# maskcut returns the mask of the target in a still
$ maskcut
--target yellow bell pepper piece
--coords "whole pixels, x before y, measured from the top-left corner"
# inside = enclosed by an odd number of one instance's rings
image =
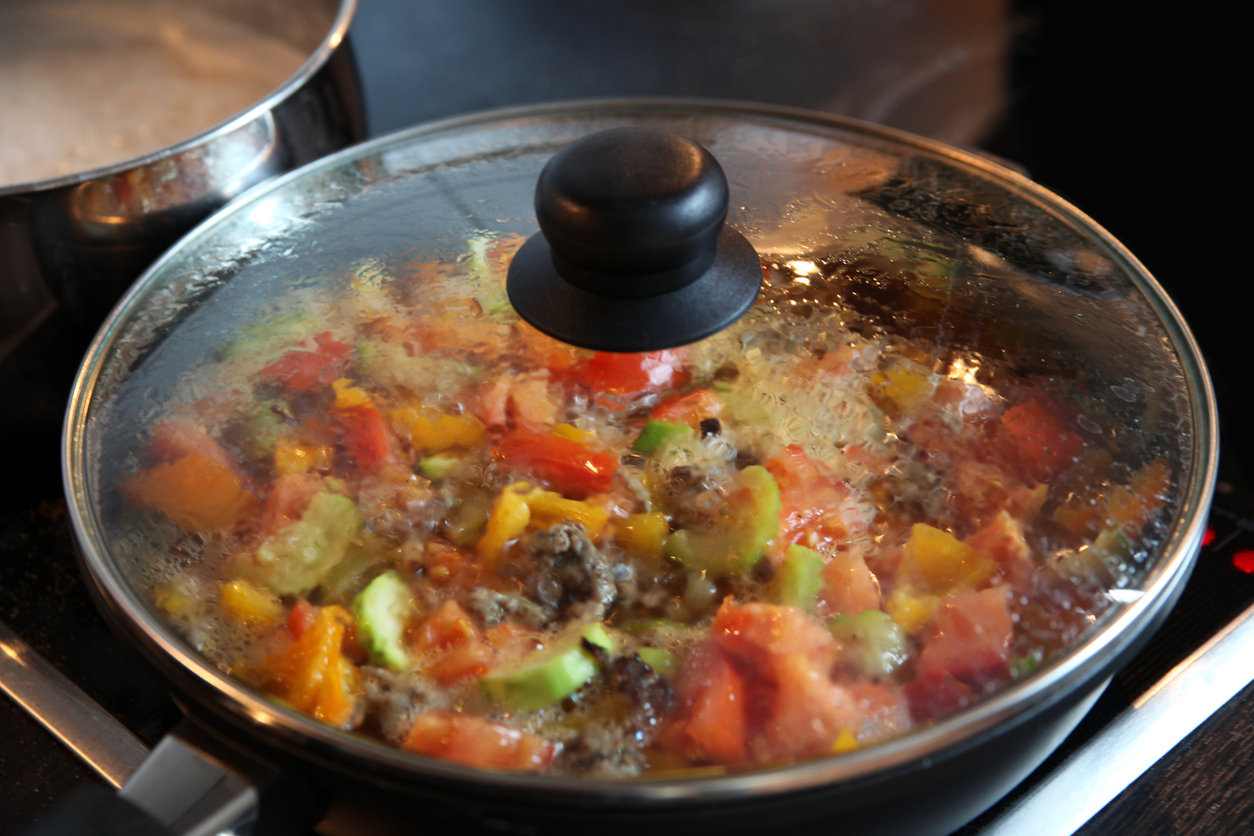
[[[298,441],[280,438],[276,443],[274,456],[275,470],[278,475],[298,474],[326,468],[330,463],[332,452],[328,446],[303,443]]]
[[[936,377],[923,367],[912,364],[900,363],[873,375],[873,383],[879,386],[882,394],[892,399],[904,413],[913,413],[931,397],[936,387]]]
[[[858,750],[860,746],[855,736],[850,729],[843,729],[832,744],[831,751],[834,754],[842,754]]]
[[[533,490],[523,495],[524,500],[530,508],[532,523],[538,527],[547,527],[560,522],[569,521],[581,523],[591,539],[597,540],[608,519],[608,512],[604,507],[562,497],[559,493],[540,490]]]
[[[483,443],[485,436],[485,426],[475,416],[468,414],[454,416],[443,413],[436,409],[414,405],[406,405],[388,411],[386,416],[395,429],[407,439],[420,456],[428,456],[453,448],[468,449]]]
[[[373,401],[363,388],[351,386],[352,381],[348,379],[339,379],[331,383],[337,394],[332,409],[346,409],[372,405]]]
[[[593,443],[596,439],[595,434],[578,428],[571,424],[567,423],[557,423],[552,430],[553,435],[581,444],[587,445]]]
[[[179,585],[172,583],[157,586],[154,596],[154,604],[169,615],[177,618],[189,615],[194,609],[196,605],[194,600]]]
[[[902,629],[911,634],[918,634],[932,618],[938,606],[939,598],[933,595],[919,594],[905,588],[897,588],[889,597],[885,603],[884,610]]]
[[[927,592],[944,595],[961,585],[979,588],[989,580],[998,568],[996,562],[980,555],[970,546],[944,531],[925,524],[915,524],[912,528],[911,536],[904,548],[904,555],[899,574],[915,582]]]
[[[670,532],[670,527],[665,515],[659,511],[650,513],[636,514],[628,516],[619,527],[615,535],[616,543],[634,557],[645,559],[663,560],[665,541]]]
[[[508,487],[496,498],[485,527],[485,531],[476,544],[476,552],[483,561],[495,561],[500,557],[507,542],[521,535],[526,529],[531,519],[531,510],[527,503],[518,492],[516,485]]]
[[[495,501],[486,524],[485,531],[476,544],[476,552],[482,560],[491,561],[498,559],[509,541],[521,535],[530,527],[547,527],[560,522],[571,521],[581,523],[591,540],[598,539],[608,520],[608,511],[604,507],[563,497],[559,493],[537,489],[527,482],[519,482],[505,488]]]
[[[219,603],[222,610],[228,618],[246,627],[263,628],[275,625],[282,619],[284,614],[282,604],[278,597],[266,590],[262,590],[243,580],[236,580],[222,584],[220,588]]]

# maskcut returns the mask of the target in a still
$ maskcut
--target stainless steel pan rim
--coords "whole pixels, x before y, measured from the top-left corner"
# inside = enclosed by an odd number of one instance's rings
[[[905,768],[923,768],[1015,724],[1026,721],[1074,691],[1094,687],[1110,672],[1106,669],[1146,629],[1158,622],[1187,580],[1200,547],[1217,475],[1218,441],[1215,396],[1191,333],[1157,282],[1123,246],[1082,212],[1023,176],[986,159],[906,133],[842,117],[789,108],[748,103],[681,99],[613,99],[578,101],[493,111],[426,124],[343,150],[257,188],[210,219],[149,268],[114,309],[88,351],[72,390],[63,433],[62,466],[73,530],[94,584],[147,647],[213,691],[217,703],[243,722],[250,723],[301,749],[333,754],[339,764],[392,780],[452,782],[507,794],[656,806],[684,802],[775,795],[860,779]],[[931,726],[857,752],[784,767],[720,776],[632,781],[563,778],[490,772],[459,766],[397,750],[358,735],[337,731],[293,710],[278,705],[211,666],[167,628],[119,572],[106,552],[88,483],[87,423],[102,365],[115,349],[121,327],[154,289],[152,280],[175,251],[209,234],[225,218],[246,209],[291,182],[410,140],[477,125],[552,116],[583,114],[626,117],[642,111],[680,113],[711,111],[751,119],[810,123],[894,141],[977,168],[1028,199],[1094,234],[1126,271],[1152,305],[1172,341],[1186,379],[1195,434],[1189,473],[1175,524],[1163,540],[1162,557],[1146,579],[1141,595],[1113,605],[1091,636],[1030,678]]]
[[[38,192],[106,177],[149,165],[155,161],[171,157],[243,127],[253,120],[268,113],[302,87],[324,66],[346,36],[357,6],[357,0],[339,0],[339,6],[334,21],[322,40],[295,72],[262,99],[225,120],[177,143],[140,156],[109,165],[48,179],[0,185],[0,197],[11,194]]]

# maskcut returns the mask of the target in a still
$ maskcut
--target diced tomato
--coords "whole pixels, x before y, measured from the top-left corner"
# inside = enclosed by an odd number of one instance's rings
[[[483,675],[493,663],[493,650],[462,608],[454,601],[450,600],[441,605],[427,620],[418,631],[414,644],[415,648],[432,659],[424,668],[424,672],[442,684],[449,684],[468,677]]]
[[[1022,524],[1003,509],[992,521],[967,538],[966,543],[981,556],[996,561],[1009,584],[1016,589],[1030,589],[1037,571],[1029,547],[1026,542]]]
[[[517,660],[542,647],[542,634],[538,631],[508,621],[489,628],[485,631],[485,638],[495,652],[495,664],[501,664]]]
[[[579,381],[597,394],[615,395],[629,397],[678,385],[684,378],[683,369],[687,361],[687,353],[683,348],[643,353],[598,352],[578,370]]]
[[[710,640],[689,659],[676,684],[681,706],[675,732],[663,738],[665,743],[696,756],[731,766],[780,762],[827,752],[843,729],[858,729],[866,712],[846,688],[831,681],[830,674],[835,644],[828,630],[809,620],[799,608],[758,603],[736,605],[730,598],[721,605],[711,629]]]
[[[704,755],[718,763],[730,765],[740,765],[746,762],[746,696],[744,682],[721,653],[711,655],[706,673],[707,679],[694,703],[691,716],[684,728],[685,733]]]
[[[312,625],[318,615],[320,608],[311,604],[305,599],[298,599],[295,603],[286,620],[285,625],[293,639],[300,639],[308,628]]]
[[[417,717],[401,747],[416,753],[471,766],[517,771],[536,772],[546,770],[551,764],[556,751],[554,744],[544,738],[478,717],[464,715],[449,711],[438,710],[425,712]]]
[[[1033,399],[1009,409],[1000,417],[995,436],[997,450],[1030,481],[1045,481],[1067,469],[1082,452],[1083,442],[1081,438],[1065,429],[1060,420],[1039,400]]]
[[[388,465],[400,463],[401,457],[398,445],[389,425],[378,408],[371,403],[332,411],[331,425],[341,439],[345,455],[364,474],[373,474]]]
[[[928,629],[918,663],[919,675],[924,676],[938,672],[949,675],[974,686],[979,687],[1005,673],[1010,643],[1013,632],[1013,624],[1005,590],[1001,586],[978,591],[967,590],[955,593],[942,600]]]
[[[909,705],[910,713],[913,719],[920,722],[944,717],[973,703],[972,688],[944,671],[936,670],[921,675],[905,686],[903,690]]]
[[[857,527],[859,519],[843,513],[850,494],[849,489],[818,463],[812,460],[799,445],[792,444],[766,462],[765,467],[775,478],[781,493],[781,528],[774,551],[780,553],[789,545],[796,544],[807,531],[818,535],[817,542],[845,539],[850,532],[851,523]]]
[[[853,729],[858,726],[861,712],[851,693],[844,687],[831,681],[827,668],[813,665],[798,653],[781,656],[774,668],[775,685],[773,702],[762,732],[763,751],[756,755],[765,762],[777,762],[812,757],[828,752],[842,729]]]
[[[712,389],[700,389],[685,394],[672,396],[663,400],[651,413],[652,419],[678,424],[684,424],[699,431],[701,421],[708,418],[717,418],[722,414],[724,403]]]
[[[261,370],[258,375],[262,381],[279,387],[292,394],[306,393],[329,384],[339,376],[351,351],[351,345],[334,339],[330,332],[323,332],[308,340],[303,348],[291,351]]]
[[[590,495],[607,491],[611,488],[619,463],[613,454],[552,434],[542,434],[519,431],[507,436],[494,452],[494,457],[509,467],[525,472],[567,497],[575,499],[583,499]]]
[[[308,506],[311,499],[323,486],[324,480],[318,474],[302,473],[279,475],[273,482],[261,510],[261,530],[266,533],[276,533],[300,518]]]
[[[828,631],[808,618],[800,608],[755,602],[739,604],[729,597],[721,605],[711,626],[711,635],[720,647],[760,669],[769,670],[777,658],[786,654],[799,654],[818,665],[830,665],[834,652],[834,642]]]
[[[475,414],[481,422],[490,426],[508,427],[530,432],[542,432],[556,423],[560,403],[550,387],[550,375],[545,371],[516,377],[501,376],[488,381],[479,388],[479,406]]]
[[[823,572],[824,585],[819,597],[827,604],[829,614],[842,614],[853,615],[871,609],[880,609],[881,591],[879,582],[867,565],[863,553],[859,551],[846,551],[833,553],[824,565]]]

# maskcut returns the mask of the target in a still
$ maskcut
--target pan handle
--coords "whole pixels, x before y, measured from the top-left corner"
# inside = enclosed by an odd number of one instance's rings
[[[163,739],[116,794],[94,785],[77,789],[42,819],[20,832],[18,836],[215,836],[228,832],[237,836],[293,836],[307,834],[323,813],[323,807],[303,778],[237,752],[187,719]]]

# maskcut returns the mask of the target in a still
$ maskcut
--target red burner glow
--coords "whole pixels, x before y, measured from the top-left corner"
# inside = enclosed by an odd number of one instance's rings
[[[1209,546],[1214,542],[1216,535],[1213,529],[1209,527],[1207,527],[1204,532],[1202,543],[1203,547]]]
[[[1232,563],[1237,569],[1248,574],[1254,574],[1254,549],[1240,549],[1233,554]]]

